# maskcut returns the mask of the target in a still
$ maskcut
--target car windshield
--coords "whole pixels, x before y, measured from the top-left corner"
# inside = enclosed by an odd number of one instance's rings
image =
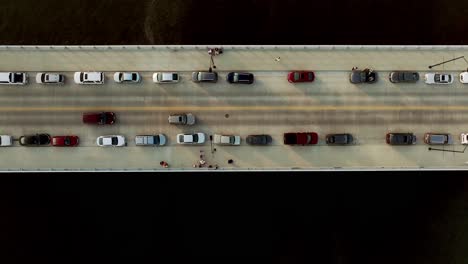
[[[107,115],[105,113],[101,113],[100,118],[100,123],[103,124],[107,123]]]
[[[172,73],[172,79],[175,80],[178,78],[178,75],[174,73],[173,75]]]
[[[308,73],[308,79],[311,80],[313,79],[313,73]]]
[[[299,80],[300,78],[300,73],[296,72],[294,74],[294,80]]]
[[[439,74],[435,74],[434,77],[435,82],[440,82],[441,78],[441,75]]]
[[[311,143],[312,139],[311,135],[307,134],[307,143]]]
[[[112,137],[112,145],[117,145],[118,143],[118,138],[116,137]]]
[[[64,144],[66,145],[70,145],[71,143],[71,139],[68,137],[67,136],[64,140]]]
[[[335,141],[335,137],[333,136],[332,135],[329,139],[330,144],[331,143],[334,143]]]
[[[195,134],[193,136],[193,142],[198,142],[198,136],[199,135]]]
[[[135,80],[133,81],[137,80],[137,74],[136,73],[132,73],[132,80]]]
[[[239,74],[237,73],[235,73],[233,77],[233,81],[236,82],[240,81],[239,80]]]
[[[234,144],[235,142],[235,138],[236,137],[233,136],[229,137],[229,140],[230,144]]]
[[[184,142],[184,135],[179,135],[179,142]]]

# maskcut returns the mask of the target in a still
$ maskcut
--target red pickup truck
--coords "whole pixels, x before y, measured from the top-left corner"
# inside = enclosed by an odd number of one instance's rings
[[[284,133],[284,137],[283,137],[285,146],[286,145],[313,145],[318,143],[318,134],[314,132],[293,132],[291,133]]]

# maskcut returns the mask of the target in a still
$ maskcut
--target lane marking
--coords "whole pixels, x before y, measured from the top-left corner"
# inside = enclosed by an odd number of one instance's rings
[[[55,112],[102,111],[136,111],[140,112],[149,111],[159,112],[174,111],[204,111],[208,112],[213,111],[307,111],[311,112],[320,111],[468,111],[468,105],[434,106],[423,105],[419,106],[362,105],[337,106],[333,105],[317,105],[313,106],[309,105],[275,106],[190,106],[186,105],[184,106],[64,106],[42,107],[0,107],[0,112]]]

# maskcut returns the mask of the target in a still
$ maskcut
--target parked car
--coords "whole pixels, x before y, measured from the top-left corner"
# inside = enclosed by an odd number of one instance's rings
[[[177,143],[180,144],[203,144],[205,141],[205,134],[203,133],[195,133],[191,134],[177,134]]]
[[[43,84],[64,84],[65,77],[63,74],[53,73],[46,73],[40,72],[42,73],[37,73],[36,78],[36,83]]]
[[[313,145],[318,143],[318,134],[314,132],[292,132],[288,133],[284,133],[283,139],[285,145]]]
[[[252,73],[236,72],[231,72],[229,73],[228,73],[226,78],[227,82],[232,83],[248,84],[252,84],[254,81],[254,76]]]
[[[350,82],[355,84],[362,83],[375,83],[377,80],[377,74],[374,70],[367,68],[362,70],[356,69],[352,70],[352,72],[350,74]]]
[[[21,136],[19,139],[19,141],[20,145],[25,146],[38,146],[49,145],[51,141],[51,137],[49,134],[41,133],[42,134],[29,135]]]
[[[180,78],[178,73],[176,72],[158,72],[153,74],[153,82],[158,83],[178,83]]]
[[[107,147],[109,146],[114,147],[121,147],[126,145],[126,141],[124,136],[120,135],[105,135],[107,136],[102,136],[98,137],[96,142],[98,146]]]
[[[115,113],[111,112],[96,112],[94,113],[83,113],[82,117],[83,123],[88,124],[94,124],[103,125],[107,124],[109,125],[114,124],[115,120]]]
[[[104,73],[102,72],[75,72],[74,77],[74,82],[77,84],[103,84],[104,82]]]
[[[293,71],[288,73],[288,77],[287,78],[289,83],[308,82],[313,82],[315,78],[315,76],[314,72],[310,71]]]
[[[69,135],[71,136],[56,136],[52,137],[52,146],[59,146],[70,147],[77,146],[79,143],[79,137],[74,135]]]
[[[217,72],[204,72],[202,71],[198,72],[198,71],[192,73],[192,81],[195,82],[210,82],[214,83],[217,82],[218,78],[218,76]]]
[[[407,82],[417,82],[419,79],[419,74],[418,72],[408,71],[392,71],[394,72],[390,72],[389,77],[390,82],[394,83]]]
[[[162,146],[166,144],[166,139],[165,135],[161,134],[157,134],[159,135],[137,135],[135,138],[135,144],[138,146]]]
[[[141,77],[139,73],[137,72],[115,72],[114,77],[114,81],[118,83],[137,83],[141,81]]]
[[[465,72],[460,73],[459,78],[460,78],[460,82],[466,84],[468,83],[468,72],[465,71]]]
[[[390,145],[409,145],[416,144],[416,136],[412,133],[387,133],[386,136],[386,143]]]
[[[450,134],[442,133],[426,133],[424,136],[424,141],[426,144],[433,145],[444,145],[451,144],[453,143],[453,139],[451,135]]]
[[[0,135],[0,147],[11,146],[13,145],[13,137],[9,135]]]
[[[465,145],[468,144],[468,133],[461,133],[460,137],[461,143],[461,144]]]
[[[213,140],[213,144],[224,145],[240,145],[241,141],[241,137],[240,136],[232,135],[225,135],[215,134]]]
[[[452,74],[431,73],[430,73],[426,73],[425,76],[425,83],[428,84],[449,84],[453,83],[453,78]]]
[[[247,136],[246,141],[247,144],[252,145],[267,145],[272,143],[272,138],[270,135],[262,134],[260,135],[251,135]]]
[[[19,85],[24,85],[28,83],[28,77],[27,73],[21,72],[0,72],[0,84]]]
[[[326,143],[329,145],[345,145],[353,143],[353,136],[350,134],[344,133],[346,134],[330,134],[326,135]]]
[[[182,125],[194,125],[195,123],[195,117],[193,114],[189,113],[182,113],[180,114],[173,114],[168,117],[168,120],[169,124]]]

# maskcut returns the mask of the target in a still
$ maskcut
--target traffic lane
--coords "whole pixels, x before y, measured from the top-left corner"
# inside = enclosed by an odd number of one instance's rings
[[[141,112],[117,113],[117,121],[115,125],[108,125],[102,126],[81,124],[81,113],[66,113],[59,113],[53,118],[43,118],[45,113],[10,115],[6,120],[4,115],[0,116],[0,125],[3,129],[3,133],[18,137],[25,134],[46,133],[53,135],[78,135],[81,139],[81,146],[95,146],[95,140],[98,136],[120,134],[125,136],[132,141],[135,135],[144,134],[165,134],[168,138],[168,144],[175,145],[175,135],[179,133],[186,133],[203,132],[207,134],[219,133],[240,135],[244,138],[250,134],[271,134],[274,138],[274,144],[282,144],[283,133],[288,132],[314,131],[319,133],[322,145],[326,134],[333,133],[352,133],[357,140],[357,144],[385,144],[384,140],[386,132],[412,132],[418,134],[418,144],[422,144],[422,137],[424,133],[429,132],[452,133],[455,138],[455,142],[458,142],[458,135],[463,132],[467,132],[466,121],[466,114],[451,114],[435,112],[430,115],[426,113],[419,113],[413,116],[397,115],[390,113],[358,113],[338,112],[328,113],[323,112],[285,113],[272,112],[268,113],[237,113],[231,114],[227,117],[219,113],[195,113],[197,120],[197,124],[193,126],[181,126],[169,125],[167,121],[168,113]]]
[[[182,108],[178,111],[169,111],[165,110],[159,111],[143,111],[139,109],[135,111],[116,111],[116,124],[123,127],[128,126],[139,126],[149,124],[156,126],[168,126],[168,116],[177,112],[190,112],[195,115],[197,122],[195,126],[202,125],[246,125],[261,124],[271,126],[286,124],[302,124],[306,125],[321,124],[341,124],[346,125],[373,124],[377,125],[394,124],[426,124],[455,125],[468,122],[468,109],[447,111],[442,108],[435,108],[431,110],[417,111],[407,111],[396,108],[392,110],[361,110],[356,109],[342,110],[336,110],[332,107],[328,109],[323,109],[318,108],[310,111],[295,108],[287,111],[282,108],[278,109],[250,110],[238,110],[230,108],[200,109],[196,111],[182,111],[190,108]],[[33,108],[30,112],[21,107],[18,112],[3,112],[0,116],[0,125],[5,126],[14,125],[35,126],[40,125],[61,126],[74,125],[93,126],[82,124],[82,113],[87,112],[84,107],[83,111],[59,111],[41,111],[37,108]],[[99,111],[99,108],[93,108],[87,111]]]
[[[131,105],[146,104],[170,105],[187,101],[193,105],[226,104],[240,105],[245,104],[330,104],[345,105],[353,103],[382,104],[440,104],[463,103],[467,97],[468,89],[464,89],[462,84],[426,86],[422,81],[415,84],[392,84],[387,80],[372,84],[353,85],[348,82],[348,72],[321,72],[322,77],[309,84],[292,84],[288,83],[283,73],[271,72],[264,76],[258,76],[255,85],[234,85],[221,81],[215,84],[197,84],[183,78],[181,83],[177,84],[159,85],[151,82],[151,73],[141,73],[148,79],[139,84],[117,84],[110,80],[103,85],[78,85],[71,82],[64,85],[48,85],[30,84],[26,86],[5,86],[0,89],[0,102],[5,105],[23,104],[48,104],[53,105],[63,103],[75,105],[85,104],[90,105],[112,104],[121,105],[127,104]],[[186,72],[185,77],[190,79],[190,74]],[[69,72],[67,78],[73,78]]]

